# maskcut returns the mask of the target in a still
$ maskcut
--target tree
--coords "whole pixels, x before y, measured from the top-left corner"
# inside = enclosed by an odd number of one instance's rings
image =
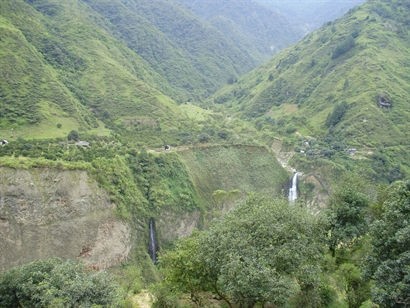
[[[338,271],[339,276],[342,283],[344,287],[344,291],[346,295],[346,298],[349,308],[359,308],[363,302],[367,300],[370,296],[370,290],[369,285],[366,280],[362,276],[360,270],[357,266],[351,263],[343,263],[340,267]]]
[[[341,121],[345,114],[348,109],[348,106],[346,102],[341,102],[343,103],[338,104],[335,106],[333,111],[328,116],[326,120],[326,126],[330,128],[335,126]]]
[[[55,259],[39,260],[33,262],[25,265],[13,268],[6,272],[0,275],[0,307],[10,308],[19,307],[89,307],[94,304],[105,306],[114,306],[118,304],[120,299],[119,292],[119,288],[107,274],[101,272],[97,273],[85,273],[82,265],[71,261],[64,262],[56,257]]]
[[[352,49],[355,45],[355,41],[353,37],[354,36],[350,36],[346,38],[341,42],[337,45],[332,54],[332,59],[335,59]]]
[[[341,183],[337,188],[330,202],[330,204],[326,213],[329,221],[330,236],[329,237],[329,246],[333,256],[335,256],[336,249],[339,244],[342,243],[348,244],[349,242],[366,233],[367,227],[365,216],[365,212],[369,205],[369,201],[366,195],[360,191],[365,189],[360,179],[349,175],[342,179]]]
[[[206,290],[210,290],[212,287],[212,278],[208,273],[206,266],[202,261],[199,254],[200,249],[199,232],[194,232],[192,236],[178,242],[175,249],[160,257],[160,265],[163,271],[165,278],[165,282],[171,290],[190,294],[190,299],[195,303],[200,304],[199,292]]]
[[[218,132],[218,136],[222,139],[227,139],[229,134],[227,131],[223,130],[222,130]]]
[[[209,141],[211,137],[206,133],[203,133],[198,136],[198,140],[200,143],[204,143]]]
[[[183,243],[183,251],[179,245],[176,250],[171,251],[162,256],[160,264],[165,267],[165,279],[172,285],[183,292],[187,286],[195,286],[196,291],[207,290],[224,299],[231,307],[233,302],[243,307],[252,307],[257,303],[266,304],[283,305],[289,301],[293,295],[311,292],[310,302],[318,300],[319,273],[320,273],[319,261],[322,255],[321,229],[316,218],[305,210],[298,207],[290,207],[286,201],[270,200],[252,196],[242,204],[230,212],[221,220],[213,224],[209,230],[199,233],[194,240],[196,244],[189,247],[186,239]]]
[[[68,140],[78,141],[79,139],[79,135],[77,131],[76,130],[72,130],[72,132],[71,130],[67,137]]]
[[[366,263],[368,276],[374,279],[374,285],[371,290],[373,301],[383,307],[408,307],[410,304],[410,227],[410,181],[405,182],[397,182],[391,185],[386,199],[383,204],[382,208],[383,212],[380,219],[373,222],[370,227],[371,245],[371,252]]]

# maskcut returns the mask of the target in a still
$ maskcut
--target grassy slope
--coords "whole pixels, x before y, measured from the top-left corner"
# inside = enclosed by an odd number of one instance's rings
[[[171,3],[138,1],[125,2],[68,0],[63,2],[54,0],[1,1],[0,29],[2,36],[0,54],[0,71],[3,77],[0,82],[1,107],[0,120],[0,134],[3,138],[22,137],[27,139],[63,137],[73,129],[104,135],[110,134],[108,129],[127,135],[129,141],[142,136],[139,142],[160,144],[173,138],[181,131],[196,131],[201,129],[202,124],[182,111],[169,96],[182,100],[203,96],[219,87],[231,77],[244,72],[255,64],[249,54],[238,49],[215,29],[200,21],[193,15]],[[58,123],[62,124],[62,129],[55,129]]]
[[[161,91],[179,102],[191,99],[198,99],[215,91],[231,77],[248,71],[255,66],[255,61],[246,50],[237,47],[214,28],[198,19],[197,17],[170,1],[154,0],[156,1],[138,0],[127,1],[115,0],[111,1],[105,0],[90,0],[85,2],[90,10],[104,19],[102,26],[114,37],[119,40],[131,50],[143,58],[156,73],[166,80],[168,87],[161,86]]]
[[[267,116],[276,120],[275,132],[284,136],[294,133],[294,129],[285,129],[293,125],[302,135],[323,138],[336,135],[348,145],[367,152],[381,150],[395,163],[399,163],[408,173],[408,134],[410,114],[410,107],[408,100],[410,93],[410,56],[409,52],[410,44],[408,17],[410,9],[405,1],[396,0],[390,2],[372,1],[351,12],[344,17],[309,35],[296,45],[284,51],[262,67],[253,71],[237,83],[220,91],[215,97],[215,102],[224,103],[230,110],[239,114],[246,118],[260,121]],[[334,106],[343,101],[347,101],[349,108],[340,122],[330,132],[325,123]],[[333,56],[336,48],[353,34],[355,43],[354,47],[337,57]],[[393,108],[386,110],[378,107],[379,94],[386,94],[393,103]]]
[[[205,95],[214,92],[227,82],[229,78],[240,75],[248,71],[256,65],[256,61],[248,51],[239,44],[232,42],[228,36],[222,34],[210,25],[202,21],[188,11],[170,1],[158,0],[133,0],[136,4],[134,8],[141,13],[173,43],[182,51],[182,58],[193,66],[195,70],[193,74],[189,72],[180,75],[181,67],[170,67],[166,64],[166,71],[169,70],[172,74],[169,79],[171,84],[175,78],[181,79],[185,84],[180,81],[180,86],[182,85],[191,97],[200,89],[206,90]]]
[[[70,127],[77,127],[84,122],[81,115],[83,110],[78,102],[56,77],[56,73],[43,61],[42,56],[27,40],[21,31],[12,25],[9,20],[0,17],[1,46],[0,51],[0,57],[2,77],[0,81],[1,109],[0,114],[0,127],[8,127],[10,130],[19,125],[24,125],[38,122],[40,120],[44,123],[49,123],[55,121],[59,121]],[[53,109],[53,115],[42,111],[50,109]]]
[[[99,126],[96,117],[109,122],[126,117],[155,119],[160,118],[171,124],[186,117],[178,109],[175,103],[150,85],[162,90],[169,88],[166,81],[161,77],[141,58],[104,30],[104,20],[81,3],[75,0],[62,2],[56,1],[36,1],[30,6],[22,1],[5,1],[1,3],[2,29],[7,40],[2,40],[1,56],[2,74],[9,78],[2,79],[2,95],[7,97],[1,101],[5,112],[1,112],[3,135],[7,135],[14,123],[16,133],[19,124],[37,124],[34,128],[35,133],[25,137],[46,137],[65,136],[68,129],[79,128],[88,129]],[[57,121],[63,124],[62,130],[51,132]],[[38,134],[40,125],[49,129],[50,133]],[[72,119],[64,121],[65,115]]]
[[[217,190],[226,190],[224,191],[239,190],[242,192],[250,192],[255,191],[277,195],[281,193],[281,188],[287,183],[289,176],[276,160],[275,156],[263,147],[238,145],[236,146],[214,146],[193,148],[179,153],[188,170],[199,196],[208,204],[212,204],[212,194]]]

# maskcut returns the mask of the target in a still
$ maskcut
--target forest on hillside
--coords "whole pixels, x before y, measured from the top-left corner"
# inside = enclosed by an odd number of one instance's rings
[[[409,135],[410,111],[410,3],[406,0],[294,0],[0,0],[0,307],[160,307],[169,308],[196,307],[233,308],[258,307],[402,308],[410,306],[410,158]]]

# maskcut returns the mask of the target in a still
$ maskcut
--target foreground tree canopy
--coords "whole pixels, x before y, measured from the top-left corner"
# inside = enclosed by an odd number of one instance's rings
[[[288,206],[287,202],[275,200],[274,201],[251,196],[248,200],[227,214],[224,219],[214,224],[208,231],[204,231],[180,242],[175,249],[164,254],[160,260],[167,284],[173,289],[191,294],[191,299],[199,301],[197,294],[201,291],[210,291],[226,301],[230,307],[234,303],[244,306],[252,306],[256,303],[270,303],[281,306],[297,295],[299,299],[310,298],[304,306],[320,301],[319,290],[320,261],[323,245],[321,228],[315,217],[302,208]],[[308,297],[301,295],[310,293]]]
[[[383,307],[408,307],[410,304],[410,253],[409,249],[410,245],[410,181],[405,182],[397,182],[390,187],[387,198],[383,204],[383,213],[380,219],[375,221],[371,226],[370,234],[371,236],[371,253],[367,261],[368,268],[370,275],[374,280],[374,286],[372,289],[372,295],[373,301],[379,304]]]
[[[325,212],[327,216],[329,224],[329,247],[334,257],[338,245],[342,243],[347,244],[365,234],[367,230],[367,225],[365,217],[366,210],[369,205],[368,197],[363,192],[366,190],[364,182],[356,175],[352,175],[351,174],[343,177],[336,189],[334,194],[331,199],[328,207]]]
[[[119,288],[107,274],[103,273],[85,273],[82,265],[70,261],[64,262],[57,258],[55,259],[40,260],[18,267],[16,267],[0,275],[0,307],[90,307],[93,305],[100,305],[106,307],[114,306],[118,305],[120,297]]]

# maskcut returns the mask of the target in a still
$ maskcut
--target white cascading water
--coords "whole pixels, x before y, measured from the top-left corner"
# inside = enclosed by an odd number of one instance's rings
[[[289,189],[288,199],[291,204],[294,204],[298,196],[297,193],[297,186],[298,174],[299,173],[295,172],[292,178],[292,183]]]
[[[158,249],[156,241],[156,233],[154,220],[152,217],[149,221],[149,243],[148,252],[154,264],[157,264],[157,253]]]

